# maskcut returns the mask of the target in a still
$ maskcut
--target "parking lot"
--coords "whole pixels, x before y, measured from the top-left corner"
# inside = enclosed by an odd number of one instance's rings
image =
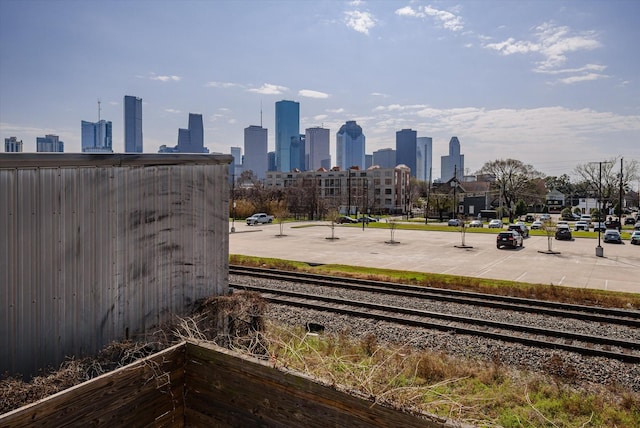
[[[497,250],[495,234],[466,233],[465,244],[473,248],[458,248],[461,244],[461,233],[452,228],[452,232],[396,230],[394,236],[395,244],[389,244],[391,233],[389,229],[365,228],[355,226],[336,226],[334,232],[337,239],[331,240],[331,229],[326,222],[284,223],[283,236],[279,238],[280,224],[248,226],[242,222],[235,222],[235,233],[230,233],[229,244],[229,253],[283,259],[322,264],[340,264],[510,280],[535,283],[602,289],[640,293],[640,246],[632,245],[627,240],[622,244],[602,244],[604,257],[595,257],[597,239],[578,238],[571,241],[552,241],[553,250],[561,253],[552,255],[538,252],[547,250],[547,237],[533,236],[524,240],[524,248]]]

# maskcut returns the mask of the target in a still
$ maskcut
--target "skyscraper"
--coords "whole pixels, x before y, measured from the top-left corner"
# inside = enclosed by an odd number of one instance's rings
[[[314,127],[305,129],[305,145],[308,153],[308,170],[317,170],[321,168],[324,168],[328,170],[331,168],[330,143],[330,130],[322,127]]]
[[[264,180],[268,169],[268,156],[267,152],[268,148],[268,129],[261,126],[252,125],[244,129],[244,148],[245,154],[243,164],[244,171],[252,171],[254,177],[260,180]]]
[[[237,178],[239,178],[242,173],[243,169],[242,148],[240,147],[231,147],[231,154],[233,158],[232,166],[230,164],[229,172]]]
[[[354,121],[347,121],[336,134],[336,157],[337,165],[345,171],[353,166],[356,166],[364,170],[366,166],[365,157],[365,137],[360,126]]]
[[[418,137],[417,140],[416,165],[416,173],[415,175],[418,180],[425,181],[431,181],[432,161],[432,137]]]
[[[98,122],[81,121],[82,131],[82,152],[93,153],[113,153],[112,146],[112,121],[99,120]]]
[[[449,156],[441,156],[441,181],[446,182],[453,178],[455,173],[455,177],[460,180],[463,178],[464,172],[464,155],[460,154],[460,143],[457,137],[453,136],[449,143]]]
[[[304,165],[299,165],[299,159],[295,159],[292,164],[291,147],[292,142],[299,141],[299,103],[294,101],[283,100],[276,102],[275,123],[276,142],[275,140],[276,166],[278,171],[288,172],[295,168],[304,168]]]
[[[125,95],[124,98],[124,135],[125,153],[142,153],[143,151],[142,113],[142,99],[134,96]]]
[[[393,168],[397,165],[396,162],[396,150],[389,148],[385,148],[373,152],[373,164],[377,165],[381,168]]]
[[[17,141],[17,137],[11,137],[9,138],[5,138],[5,152],[22,152],[23,150],[23,144],[22,140]]]
[[[404,164],[409,167],[411,176],[415,178],[416,174],[417,136],[417,131],[409,129],[404,129],[396,132],[396,165]]]
[[[201,114],[197,114],[189,113],[189,129],[179,128],[178,131],[178,141],[177,145],[173,147],[169,147],[165,145],[160,146],[159,153],[209,153],[209,151],[204,145],[203,119]]]
[[[37,137],[36,141],[37,145],[37,152],[60,152],[58,153],[64,152],[64,142],[60,141],[58,135],[47,135],[44,137]]]

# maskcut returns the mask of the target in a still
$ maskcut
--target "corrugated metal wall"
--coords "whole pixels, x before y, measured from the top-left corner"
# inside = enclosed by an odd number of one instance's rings
[[[227,155],[71,155],[2,154],[0,160],[0,370],[33,375],[39,368],[57,364],[69,355],[81,356],[94,353],[110,341],[135,336],[188,311],[196,300],[211,295],[227,294],[228,287],[228,169],[231,157]]]

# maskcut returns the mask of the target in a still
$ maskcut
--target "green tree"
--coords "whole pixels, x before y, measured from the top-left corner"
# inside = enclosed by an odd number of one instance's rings
[[[523,201],[525,200],[519,199],[516,205],[516,210],[515,215],[517,216],[521,216],[526,214],[527,212],[527,204]]]

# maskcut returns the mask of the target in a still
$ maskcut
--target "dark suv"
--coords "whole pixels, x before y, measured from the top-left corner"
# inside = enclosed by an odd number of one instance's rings
[[[500,232],[497,236],[497,248],[499,249],[503,246],[507,246],[513,248],[517,248],[518,246],[523,247],[523,239],[522,235],[515,230],[511,230],[507,231]]]

